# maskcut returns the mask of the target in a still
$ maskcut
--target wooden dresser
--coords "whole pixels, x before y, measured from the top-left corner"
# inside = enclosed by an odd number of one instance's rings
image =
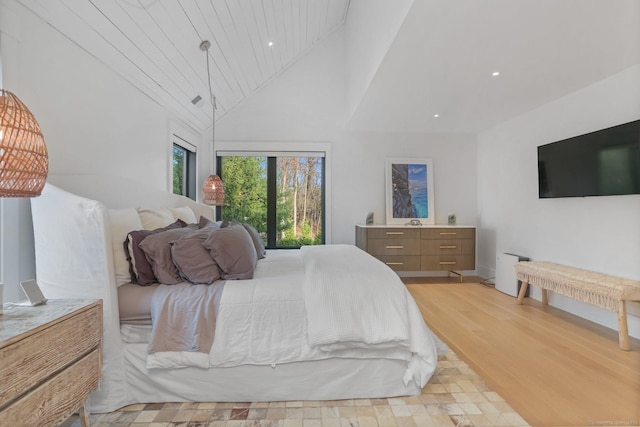
[[[397,226],[375,225],[356,225],[356,245],[367,252],[384,262],[396,271],[445,271],[459,275],[462,282],[462,275],[464,270],[475,270],[475,260],[476,232],[475,227],[455,226]]]
[[[5,304],[4,313],[0,317],[0,426],[57,426],[75,412],[79,412],[82,425],[89,425],[89,413],[85,405],[90,393],[97,387],[102,371],[101,343],[102,339],[102,300],[70,300],[49,300],[46,304],[34,307]]]

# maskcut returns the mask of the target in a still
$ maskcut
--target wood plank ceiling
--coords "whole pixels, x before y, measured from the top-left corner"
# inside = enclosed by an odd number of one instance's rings
[[[222,117],[290,66],[318,43],[344,24],[350,0],[19,0],[19,2],[74,42],[197,130],[202,131],[212,125],[212,110],[207,79],[207,60],[205,52],[199,48],[201,41],[208,40],[211,44],[208,52],[211,78],[211,89],[216,99],[216,119]],[[199,95],[204,101],[197,106],[191,102]]]

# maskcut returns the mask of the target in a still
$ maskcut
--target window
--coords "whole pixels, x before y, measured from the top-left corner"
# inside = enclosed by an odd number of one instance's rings
[[[248,155],[244,153],[218,153],[218,170],[225,186],[225,206],[219,207],[217,218],[241,221],[253,225],[262,236],[267,248],[297,248],[303,245],[325,244],[325,160],[324,153],[252,153]]]
[[[173,193],[185,196],[195,200],[197,195],[196,180],[196,154],[195,150],[188,149],[183,146],[187,143],[180,144],[173,142],[173,159],[172,163],[173,167]]]

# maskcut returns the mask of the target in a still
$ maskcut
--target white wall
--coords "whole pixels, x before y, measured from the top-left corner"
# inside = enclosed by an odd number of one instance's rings
[[[76,173],[114,174],[135,180],[142,180],[159,189],[167,189],[168,175],[170,116],[168,112],[103,64],[19,5],[11,7],[20,23],[19,33],[2,39],[4,86],[16,94],[29,107],[41,126],[49,153],[49,167],[52,174]],[[193,141],[197,146],[201,141]]]
[[[351,132],[344,134],[340,141],[335,142],[333,151],[334,163],[334,190],[333,194],[334,210],[334,235],[338,243],[354,243],[354,224],[364,223],[368,211],[374,212],[374,223],[385,223],[385,167],[386,159],[396,157],[431,158],[433,161],[435,193],[435,224],[446,224],[448,213],[456,213],[459,225],[476,225],[477,219],[476,174],[476,140],[474,135],[449,135],[387,132]]]
[[[239,147],[272,147],[274,142],[296,142],[313,146],[312,142],[331,143],[331,156],[327,160],[330,186],[327,190],[331,217],[330,243],[354,244],[355,240],[355,224],[364,223],[367,212],[374,211],[376,222],[385,222],[384,186],[385,159],[391,157],[433,158],[434,164],[436,223],[446,224],[448,213],[456,213],[460,224],[475,225],[477,216],[475,135],[443,135],[389,132],[349,132],[345,130],[346,113],[344,60],[345,48],[344,31],[338,31],[254,96],[219,120],[217,131],[219,142],[215,148],[233,149],[235,141]]]
[[[346,96],[346,104],[348,117],[350,118],[361,101],[385,56],[415,0],[351,0],[345,24],[346,37],[345,42],[347,54],[345,60],[347,73]]]
[[[493,276],[496,253],[510,252],[530,257],[535,260],[545,260],[634,279],[640,279],[640,195],[551,199],[538,199],[537,175],[537,146],[600,129],[635,120],[640,119],[640,64],[480,134],[478,138],[478,193],[480,220],[478,251],[479,272],[488,277]],[[556,295],[550,295],[550,304],[557,306],[611,328],[617,329],[617,314]],[[631,316],[629,326],[632,336],[640,337],[640,317]],[[533,297],[540,298],[539,290],[534,288]],[[640,314],[637,305],[629,310]]]
[[[165,190],[169,188],[169,168],[171,152],[170,130],[185,129],[195,146],[201,145],[201,134],[181,124],[164,109],[118,75],[13,0],[1,0],[0,5],[0,53],[2,57],[3,87],[17,95],[29,108],[40,124],[49,153],[49,173],[54,174],[85,174],[116,175],[136,181],[144,182],[150,187]],[[0,255],[0,280],[5,280],[5,295],[7,299],[17,299],[19,281],[34,277],[33,242],[29,203],[27,198],[19,201],[3,201],[0,206],[2,221]],[[206,143],[199,158],[199,169],[207,174],[210,156]]]

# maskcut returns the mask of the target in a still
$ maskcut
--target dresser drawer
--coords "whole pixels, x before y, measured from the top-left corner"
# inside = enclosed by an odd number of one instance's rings
[[[370,239],[368,242],[368,251],[373,255],[420,255],[420,249],[421,241],[418,239]]]
[[[380,260],[391,268],[396,271],[419,271],[421,264],[421,258],[418,254],[414,256],[375,256]]]
[[[420,239],[420,230],[416,229],[402,228],[372,228],[367,230],[367,235],[368,239]]]
[[[20,395],[77,360],[95,348],[100,345],[102,333],[101,306],[96,304],[65,317],[42,328],[20,340],[0,348],[0,394],[0,407],[5,405],[11,398]],[[32,310],[39,310],[36,306]]]
[[[471,228],[425,228],[420,230],[422,239],[475,239],[475,229]]]
[[[67,418],[69,414],[78,409],[78,403],[86,400],[91,392],[97,387],[101,374],[102,364],[100,350],[96,348],[87,355],[55,376],[24,395],[0,412],[0,426],[41,426],[58,425]]]
[[[464,254],[470,255],[474,253],[474,241],[471,239],[437,239],[433,240],[421,240],[421,254],[426,255],[441,255]]]
[[[475,269],[475,257],[472,255],[433,255],[427,256],[423,255],[421,258],[421,270],[429,271],[446,270],[471,270]]]

